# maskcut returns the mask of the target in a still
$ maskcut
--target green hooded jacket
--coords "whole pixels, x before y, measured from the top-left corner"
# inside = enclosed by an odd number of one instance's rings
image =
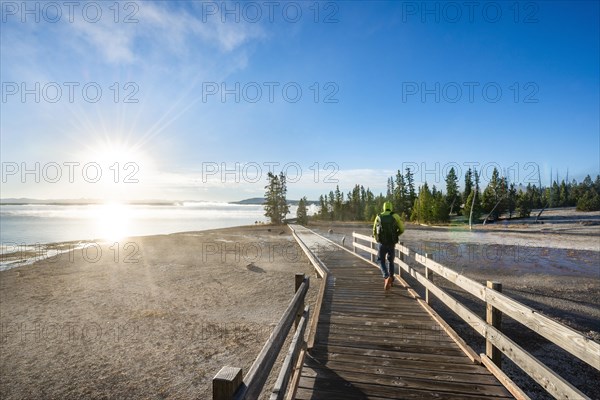
[[[398,214],[393,213],[393,205],[390,201],[386,201],[383,206],[383,212],[376,217],[373,226],[373,231],[372,233],[374,238],[376,238],[376,230],[380,219],[380,215],[387,215],[392,214],[398,226],[400,236],[404,231],[404,226],[402,221]]]

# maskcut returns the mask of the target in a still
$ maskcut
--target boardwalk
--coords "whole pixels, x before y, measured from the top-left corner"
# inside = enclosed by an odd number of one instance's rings
[[[389,292],[384,292],[380,271],[367,262],[329,242],[325,239],[299,226],[293,226],[303,242],[320,258],[330,271],[330,284],[325,294],[317,329],[314,347],[306,357],[296,395],[297,399],[466,399],[475,398],[498,399],[512,398],[508,392],[484,366],[474,364],[417,301],[398,282]]]

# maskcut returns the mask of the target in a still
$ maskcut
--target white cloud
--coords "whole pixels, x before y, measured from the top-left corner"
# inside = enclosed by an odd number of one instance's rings
[[[87,44],[102,54],[106,61],[113,64],[150,63],[150,55],[170,56],[164,60],[168,61],[174,56],[178,58],[194,58],[199,52],[202,57],[206,57],[205,47],[216,49],[224,54],[233,52],[255,39],[264,38],[265,34],[259,24],[230,21],[224,23],[216,16],[203,20],[202,15],[197,15],[183,8],[175,9],[166,3],[137,2],[139,12],[135,13],[136,23],[114,22],[112,18],[102,18],[98,23],[91,23],[78,18],[72,26]],[[109,10],[105,10],[107,15],[111,15]],[[240,62],[234,57],[235,64]]]

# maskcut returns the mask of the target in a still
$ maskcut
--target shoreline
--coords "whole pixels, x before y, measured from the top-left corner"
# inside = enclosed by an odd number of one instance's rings
[[[189,231],[178,231],[178,232],[128,236],[115,240],[97,238],[88,240],[84,239],[43,243],[25,244],[26,243],[18,244],[14,242],[3,242],[0,251],[0,272],[11,269],[33,264],[39,261],[51,259],[55,257],[59,257],[56,261],[60,261],[61,256],[69,252],[81,250],[88,246],[96,247],[123,243],[127,244],[133,240],[139,240],[143,238],[148,238],[173,235],[188,234],[199,232],[206,232],[233,229],[245,229],[263,226],[271,226],[268,224],[254,224],[250,225],[238,225],[229,227],[213,228]]]

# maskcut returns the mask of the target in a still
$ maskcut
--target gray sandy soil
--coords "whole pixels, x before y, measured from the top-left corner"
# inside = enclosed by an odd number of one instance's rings
[[[92,398],[115,399],[133,398],[206,399],[211,397],[211,380],[221,367],[228,365],[248,370],[293,296],[295,272],[311,275],[309,301],[317,295],[319,283],[310,264],[291,236],[288,228],[260,226],[125,239],[116,246],[103,245],[101,254],[96,253],[97,247],[63,254],[59,257],[0,272],[0,399],[69,399]]]

